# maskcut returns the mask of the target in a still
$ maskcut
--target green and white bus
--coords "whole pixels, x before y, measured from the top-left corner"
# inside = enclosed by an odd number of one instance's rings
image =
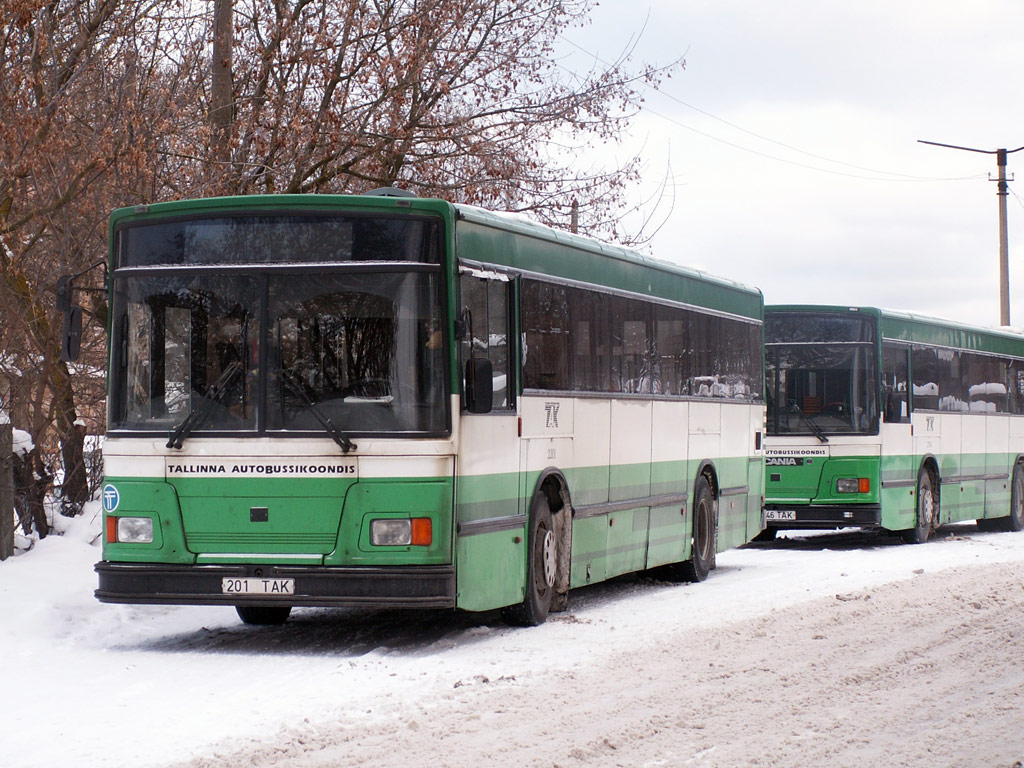
[[[111,217],[109,394],[104,483],[105,539],[96,596],[105,602],[233,605],[248,623],[282,623],[293,606],[455,607],[475,611],[503,608],[512,623],[540,624],[572,588],[658,565],[695,580],[705,579],[717,550],[743,544],[760,532],[763,491],[763,301],[759,291],[505,215],[384,190],[364,196],[261,196],[182,201],[117,210]]]
[[[769,306],[765,312],[767,413],[766,466],[766,536],[779,529],[861,527],[898,531],[910,543],[924,543],[939,524],[975,520],[983,527],[1016,530],[1024,529],[1024,336],[1010,331],[986,329],[912,314],[865,307],[807,306]]]

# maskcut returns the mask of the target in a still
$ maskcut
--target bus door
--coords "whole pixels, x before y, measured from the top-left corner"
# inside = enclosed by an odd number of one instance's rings
[[[881,525],[894,531],[915,525],[916,513],[914,490],[916,486],[918,467],[911,424],[909,385],[909,347],[884,342],[883,346],[880,435],[881,439],[880,496],[883,517]]]
[[[483,610],[520,601],[525,580],[526,512],[521,498],[519,434],[514,371],[515,351],[508,342],[515,338],[512,311],[514,282],[505,274],[483,268],[463,268],[459,275],[458,320],[456,325],[461,403],[458,424],[458,453],[456,461],[456,560],[458,607],[470,610]]]

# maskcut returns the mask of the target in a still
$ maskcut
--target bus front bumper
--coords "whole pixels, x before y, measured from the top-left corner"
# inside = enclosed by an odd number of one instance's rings
[[[354,567],[244,565],[184,565],[110,562],[102,561],[94,565],[100,581],[94,595],[102,602],[140,604],[219,605],[257,605],[277,604],[295,606],[350,607],[368,606],[422,608],[450,608],[457,604],[454,566]],[[269,583],[276,591],[258,594],[229,591],[241,584],[260,585]]]
[[[852,505],[803,505],[765,504],[765,527],[777,529],[834,529],[848,527],[875,528],[881,525],[881,506],[876,504]]]

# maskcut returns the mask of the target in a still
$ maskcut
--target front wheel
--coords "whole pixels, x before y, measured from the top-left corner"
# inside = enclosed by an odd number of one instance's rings
[[[937,520],[938,514],[938,503],[934,492],[932,475],[928,469],[922,467],[919,473],[917,487],[917,511],[915,527],[903,533],[904,542],[914,544],[921,544],[927,541]]]
[[[507,623],[519,626],[536,626],[543,623],[551,609],[558,566],[558,543],[548,500],[543,494],[538,494],[531,505],[530,526],[528,541],[529,553],[526,581],[526,592],[523,602],[503,609],[502,614]]]
[[[1011,485],[1011,495],[1010,514],[1004,521],[1004,529],[1010,531],[1019,531],[1024,530],[1024,469],[1020,464],[1016,464],[1013,469]]]
[[[705,475],[701,475],[696,482],[694,490],[694,510],[691,558],[682,564],[682,575],[687,581],[700,582],[706,579],[711,568],[715,553],[715,502],[708,479]]]
[[[267,606],[236,606],[236,612],[243,623],[250,625],[280,625],[286,623],[291,611],[291,606]]]

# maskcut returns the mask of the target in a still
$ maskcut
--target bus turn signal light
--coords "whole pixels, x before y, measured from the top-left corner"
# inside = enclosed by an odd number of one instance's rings
[[[411,542],[413,546],[430,546],[432,543],[432,522],[431,518],[414,518],[412,521],[412,533]]]

